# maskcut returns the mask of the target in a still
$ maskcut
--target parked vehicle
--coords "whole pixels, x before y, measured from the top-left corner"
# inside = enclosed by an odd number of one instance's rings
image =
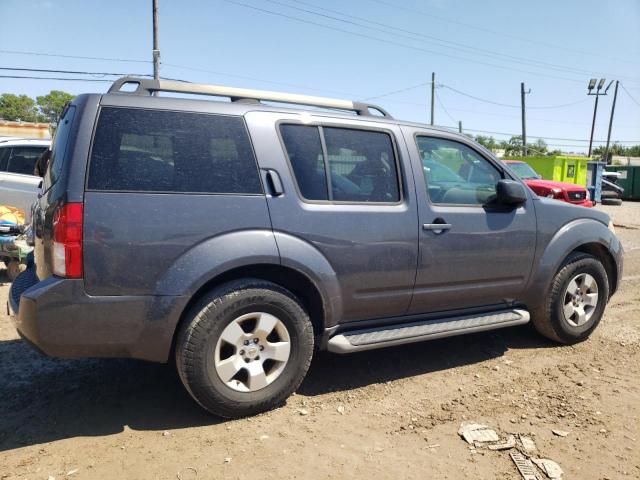
[[[26,220],[30,222],[31,206],[36,199],[39,185],[43,178],[33,175],[36,162],[43,152],[50,148],[50,140],[22,139],[11,139],[9,140],[0,140],[0,204],[12,206],[18,208],[24,212]]]
[[[593,207],[594,203],[589,198],[588,192],[586,188],[579,185],[542,179],[533,168],[524,161],[510,160],[503,160],[524,182],[529,187],[537,194],[544,197],[557,199],[576,205],[588,207]]]
[[[379,107],[350,101],[177,82],[126,78],[116,81],[107,94],[80,94],[63,113],[34,218],[35,264],[14,281],[9,303],[19,334],[46,354],[59,357],[130,357],[158,362],[175,361],[182,382],[195,400],[206,409],[225,418],[250,415],[279,405],[298,387],[307,372],[314,349],[348,353],[533,322],[538,331],[554,341],[569,344],[585,340],[598,325],[610,295],[616,291],[622,271],[622,248],[607,214],[543,198],[528,189],[511,169],[466,136],[419,124],[397,121]],[[153,92],[178,92],[231,98],[225,102],[154,96]],[[324,108],[320,110],[277,107],[274,102]]]

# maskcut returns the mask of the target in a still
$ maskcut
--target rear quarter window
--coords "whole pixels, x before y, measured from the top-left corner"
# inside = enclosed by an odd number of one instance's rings
[[[48,190],[57,180],[61,174],[68,145],[69,135],[75,114],[76,107],[71,105],[63,113],[59,121],[52,145],[52,152],[47,171],[44,178],[44,191]]]
[[[156,110],[105,107],[101,110],[94,138],[87,189],[107,191],[165,192],[234,194],[261,194],[262,190],[255,158],[246,127],[241,117]]]

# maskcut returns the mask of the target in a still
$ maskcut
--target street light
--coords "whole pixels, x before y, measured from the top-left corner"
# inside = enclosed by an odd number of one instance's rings
[[[601,78],[598,83],[598,79],[592,78],[589,82],[588,87],[588,91],[587,95],[595,95],[595,101],[591,132],[589,145],[588,156],[591,157],[592,151],[592,145],[594,133],[595,125],[598,103],[598,99],[600,95],[606,95],[609,88],[612,82],[610,82],[606,89],[604,93],[601,94],[600,91],[604,85],[607,79]],[[595,93],[592,92],[595,87],[596,89]],[[597,83],[597,89],[596,86],[596,81]]]

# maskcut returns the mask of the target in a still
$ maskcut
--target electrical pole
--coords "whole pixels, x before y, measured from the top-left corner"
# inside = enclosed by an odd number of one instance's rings
[[[159,80],[160,60],[160,53],[158,43],[158,11],[157,0],[152,0],[153,24],[153,48],[152,52],[153,58],[153,77],[155,80]]]
[[[435,72],[432,72],[431,89],[431,109],[430,124],[434,126],[434,112],[435,92]]]
[[[462,125],[462,121],[457,122],[459,123],[458,128],[459,126],[459,133],[462,133],[463,132]]]
[[[619,81],[616,81],[614,92],[614,96],[613,100],[608,131],[606,146],[605,148],[604,161],[608,163],[608,156],[612,126],[617,96]]]
[[[590,137],[588,153],[588,157],[591,157],[592,153],[592,145],[594,133],[595,125],[597,110],[599,95],[599,88],[596,92],[595,97],[595,101],[594,112],[593,116],[591,132]]]
[[[599,96],[603,95],[607,95],[608,90],[613,82],[612,80],[606,88],[603,94],[600,94],[600,91],[604,85],[606,80],[602,77],[599,81],[596,79],[590,79],[588,86],[588,91],[587,95],[595,95],[595,100],[594,111],[591,130],[588,153],[588,157],[591,157],[592,153],[592,146],[595,126],[597,111]],[[597,89],[595,93],[593,93],[593,88]],[[595,86],[597,81],[597,87]]]
[[[525,86],[524,82],[521,82],[521,105],[522,127],[522,138],[523,152],[523,156],[527,156],[527,149],[526,130],[525,107],[525,95],[531,92],[531,90],[525,91]]]

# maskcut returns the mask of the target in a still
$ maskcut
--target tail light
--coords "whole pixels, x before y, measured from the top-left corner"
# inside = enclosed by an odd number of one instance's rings
[[[52,265],[54,274],[60,276],[68,278],[82,278],[83,271],[82,264],[83,211],[83,207],[82,203],[67,203],[55,212],[53,222],[53,258]]]

